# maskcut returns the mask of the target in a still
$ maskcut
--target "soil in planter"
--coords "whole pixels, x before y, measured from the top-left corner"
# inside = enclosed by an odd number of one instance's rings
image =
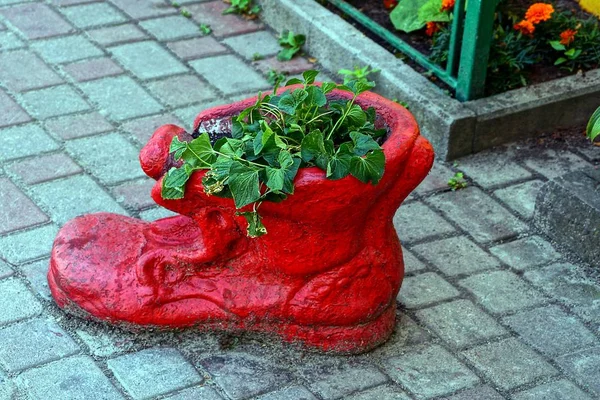
[[[389,17],[390,10],[385,9],[382,0],[345,0],[367,16],[409,44],[423,54],[428,56],[431,54],[432,38],[426,35],[423,30],[409,33],[396,30]],[[332,5],[324,0],[317,0],[324,6],[350,23],[372,40],[408,64],[414,69],[423,74],[428,76],[431,81],[451,94],[452,89],[434,76],[428,73],[427,69],[418,64],[403,54],[384,40],[377,36]],[[539,63],[528,67],[527,84],[530,85],[548,81],[577,73],[579,70],[568,71],[557,66]],[[554,0],[553,4],[556,9],[564,11],[568,10],[581,19],[586,19],[593,17],[581,9],[576,0]],[[523,14],[534,1],[530,0],[512,0],[511,3],[517,14]],[[486,88],[486,96],[498,93]],[[599,68],[596,64],[589,69]]]

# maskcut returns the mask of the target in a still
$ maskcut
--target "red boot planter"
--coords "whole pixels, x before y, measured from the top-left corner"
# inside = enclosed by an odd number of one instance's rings
[[[377,185],[363,183],[351,176],[336,180],[326,179],[324,171],[315,167],[301,168],[295,177],[295,193],[281,203],[263,202],[259,212],[269,233],[256,239],[246,236],[247,222],[243,216],[236,216],[233,199],[206,195],[201,181],[206,171],[195,171],[187,184],[184,198],[166,201],[161,195],[163,176],[175,163],[168,150],[174,135],[184,142],[192,139],[182,128],[170,125],[159,128],[141,152],[141,163],[145,173],[158,180],[151,195],[158,204],[182,215],[150,222],[108,213],[93,214],[74,219],[63,227],[55,240],[48,277],[52,293],[59,306],[76,315],[119,324],[169,328],[194,327],[205,330],[265,332],[275,334],[287,341],[326,351],[357,353],[371,349],[387,339],[394,328],[397,295],[403,278],[403,261],[400,243],[391,219],[402,201],[425,178],[433,163],[433,152],[427,140],[420,136],[416,121],[404,107],[366,91],[355,100],[363,109],[374,107],[378,116],[377,124],[387,128],[388,136],[382,146],[386,161],[383,177]],[[195,128],[213,133],[231,129],[231,117],[256,102],[254,98],[202,112],[195,121]],[[327,96],[348,100],[353,94],[335,90]]]

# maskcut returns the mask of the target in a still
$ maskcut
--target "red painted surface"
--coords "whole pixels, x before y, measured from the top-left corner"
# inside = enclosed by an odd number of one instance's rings
[[[190,139],[182,128],[170,125],[159,128],[141,152],[141,165],[148,175],[158,180],[151,194],[157,203],[182,215],[152,222],[106,213],[88,215],[71,220],[60,230],[53,247],[48,279],[52,293],[58,305],[75,314],[109,322],[156,327],[196,327],[209,330],[269,332],[320,350],[356,353],[370,349],[386,340],[394,328],[397,295],[403,278],[403,261],[400,243],[392,223],[393,214],[405,198],[426,176],[433,162],[433,151],[427,140],[420,136],[415,120],[406,109],[375,94],[365,92],[356,100],[362,107],[373,106],[391,133],[383,145],[386,161],[385,174],[378,185],[363,184],[351,176],[335,181],[326,179],[324,172],[316,168],[303,168],[296,177],[296,193],[281,203],[263,203],[260,209],[268,234],[256,239],[246,238],[244,217],[236,217],[233,200],[204,195],[202,187],[203,170],[194,174],[188,184],[185,198],[180,200],[161,199],[161,176],[173,163],[167,151],[173,135]],[[195,123],[209,128],[254,103],[255,98],[201,112]],[[348,97],[348,93],[340,92],[335,96]]]

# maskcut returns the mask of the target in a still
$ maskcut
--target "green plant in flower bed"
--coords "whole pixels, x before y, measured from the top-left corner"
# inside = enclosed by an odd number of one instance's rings
[[[377,184],[384,173],[385,156],[379,144],[387,131],[375,128],[376,111],[372,108],[364,110],[354,102],[358,95],[374,87],[373,82],[351,81],[344,85],[326,82],[319,86],[314,84],[318,71],[310,70],[303,73],[303,80],[295,78],[289,80],[286,85],[299,84],[303,86],[277,94],[278,84],[271,95],[259,95],[256,103],[233,118],[231,137],[223,137],[212,144],[206,132],[189,142],[183,142],[174,137],[169,150],[176,160],[184,160],[180,168],[171,168],[163,179],[162,196],[167,199],[184,198],[186,183],[195,170],[209,170],[202,179],[205,194],[233,198],[236,208],[248,210],[237,212],[248,220],[248,236],[257,237],[267,233],[257,209],[263,201],[281,201],[294,193],[294,179],[300,168],[315,166],[325,171],[327,179],[340,179],[350,175],[365,183]],[[335,89],[343,90],[353,93],[351,100],[329,99],[325,96]]]
[[[586,130],[586,135],[593,143],[596,138],[600,137],[600,106],[592,115],[587,125]]]

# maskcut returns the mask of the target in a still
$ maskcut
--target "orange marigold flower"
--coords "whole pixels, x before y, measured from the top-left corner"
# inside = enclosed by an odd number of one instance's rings
[[[535,25],[543,21],[549,20],[554,10],[553,6],[549,4],[543,3],[536,3],[531,5],[527,11],[525,15],[525,19]]]
[[[575,35],[577,34],[577,31],[572,29],[567,29],[561,33],[560,34],[560,39],[561,37],[560,43],[566,46],[567,46],[572,43],[575,39]]]
[[[442,0],[442,6],[441,11],[449,11],[453,9],[455,4],[455,0]]]
[[[428,36],[432,36],[437,32],[438,32],[440,28],[439,27],[437,23],[433,22],[427,22],[426,27],[426,33]]]
[[[521,33],[525,35],[532,36],[535,30],[535,27],[533,23],[527,20],[523,20],[513,26],[514,29],[520,31]]]

